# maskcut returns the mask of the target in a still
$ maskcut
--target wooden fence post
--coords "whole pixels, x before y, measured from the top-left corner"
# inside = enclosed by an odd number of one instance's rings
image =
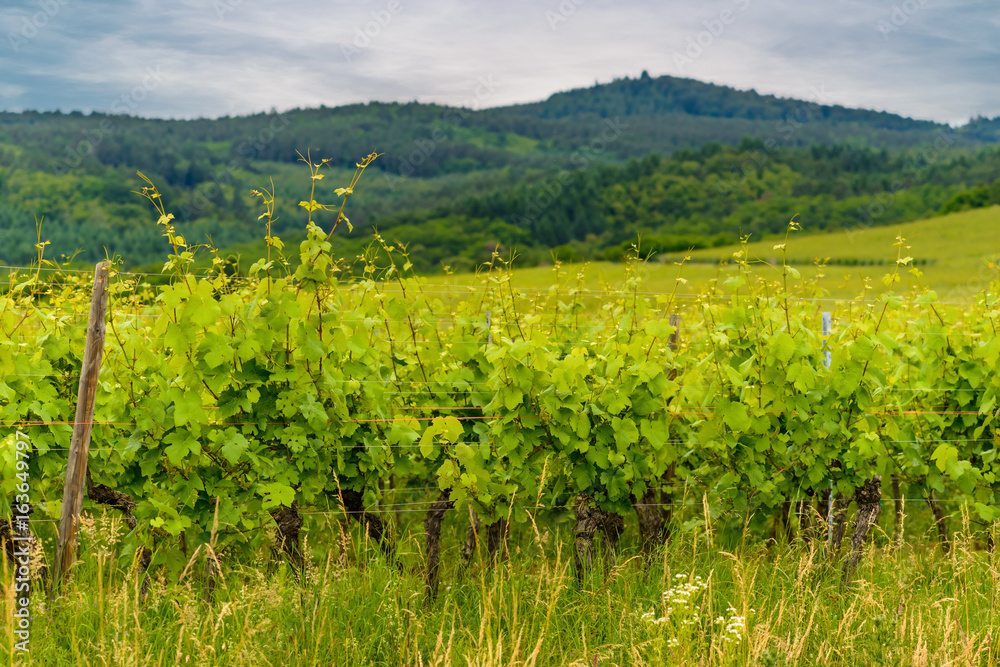
[[[85,348],[78,390],[78,399],[69,454],[53,572],[53,585],[50,590],[53,597],[58,595],[60,582],[75,558],[77,532],[83,496],[85,490],[89,445],[93,421],[95,397],[105,338],[105,320],[109,262],[101,262],[96,266],[90,312],[87,326]]]

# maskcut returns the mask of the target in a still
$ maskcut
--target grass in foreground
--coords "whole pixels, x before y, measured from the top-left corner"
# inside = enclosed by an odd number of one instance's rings
[[[29,656],[12,652],[14,638],[7,630],[13,605],[13,590],[4,587],[6,625],[0,663],[20,665],[471,665],[592,666],[631,665],[1000,665],[1000,648],[996,644],[1000,574],[996,559],[977,546],[968,533],[956,535],[950,554],[944,556],[929,535],[894,550],[883,532],[866,554],[849,590],[840,592],[840,559],[829,561],[820,544],[762,545],[722,550],[701,530],[679,535],[647,565],[635,553],[623,553],[607,581],[598,573],[582,587],[575,583],[566,534],[549,533],[513,546],[510,562],[496,568],[477,560],[468,570],[460,566],[460,540],[456,530],[443,554],[442,586],[437,600],[425,607],[418,534],[409,534],[400,544],[403,567],[398,571],[356,540],[342,552],[333,538],[324,560],[315,560],[301,587],[284,565],[269,573],[265,565],[226,565],[211,604],[204,601],[203,563],[194,562],[178,585],[155,580],[145,604],[139,605],[135,574],[115,567],[112,553],[100,558],[88,552],[75,572],[75,585],[51,608],[35,593]],[[339,526],[328,525],[327,535],[339,534]]]

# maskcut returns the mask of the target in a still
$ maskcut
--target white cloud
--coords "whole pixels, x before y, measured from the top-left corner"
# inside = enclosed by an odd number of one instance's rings
[[[999,12],[993,2],[953,0],[947,3],[912,0],[910,13],[893,15],[893,3],[850,0],[823,3],[786,0],[715,0],[693,3],[676,0],[517,0],[501,3],[484,0],[367,0],[348,2],[318,0],[180,0],[171,4],[144,0],[53,0],[60,8],[17,50],[0,45],[0,93],[7,108],[107,109],[142,83],[150,66],[162,72],[162,83],[147,93],[134,112],[146,116],[212,116],[325,104],[330,106],[372,99],[498,105],[543,99],[551,93],[641,72],[680,75],[791,97],[808,97],[811,87],[825,86],[833,103],[889,110],[906,115],[947,121],[1000,113],[1000,93],[993,81],[1000,68],[1000,53],[994,43]],[[16,0],[0,10],[0,26],[14,36],[40,5],[30,0]],[[498,84],[487,99],[475,99],[483,77]],[[696,58],[686,53],[692,43],[700,45]],[[889,21],[892,31],[879,30],[879,21]],[[689,59],[679,67],[677,54]]]

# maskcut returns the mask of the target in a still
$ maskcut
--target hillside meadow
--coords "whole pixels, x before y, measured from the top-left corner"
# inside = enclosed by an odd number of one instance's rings
[[[1000,260],[1000,205],[913,222],[883,227],[857,228],[833,233],[813,234],[793,232],[787,241],[788,263],[806,279],[819,279],[818,286],[832,298],[851,299],[883,290],[882,277],[891,271],[897,257],[895,244],[898,236],[902,236],[907,247],[902,256],[909,256],[922,274],[919,279],[923,286],[936,291],[941,301],[967,302],[998,278],[997,267]],[[682,255],[652,255],[640,272],[643,291],[668,294],[676,288],[678,294],[697,293],[717,279],[721,281],[738,270],[731,260],[739,245],[690,252],[688,261],[681,267]],[[519,269],[514,273],[513,284],[525,291],[546,290],[555,284],[571,285],[598,293],[622,291],[627,265],[611,262],[596,262],[583,265],[560,265],[558,281],[551,266]],[[775,280],[781,273],[781,238],[752,242],[748,246],[752,273]],[[431,278],[429,282],[453,285],[472,284],[470,276],[454,275]],[[899,294],[918,287],[916,278],[904,270],[895,288]],[[801,222],[808,232],[808,221]],[[687,282],[677,283],[678,276]]]

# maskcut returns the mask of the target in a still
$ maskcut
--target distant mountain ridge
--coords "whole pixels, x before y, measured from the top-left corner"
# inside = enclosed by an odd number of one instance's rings
[[[645,71],[638,79],[622,78],[605,84],[555,93],[542,102],[519,105],[522,110],[537,110],[539,117],[560,118],[585,110],[605,117],[609,115],[633,115],[675,113],[722,118],[743,118],[749,120],[781,120],[800,112],[803,105],[816,108],[821,118],[842,122],[866,122],[878,125],[885,129],[944,128],[945,124],[913,119],[888,112],[851,108],[829,103],[826,92],[818,87],[810,91],[810,99],[784,98],[700,81],[695,79],[664,76],[652,78]]]
[[[669,75],[653,78],[644,73],[638,78],[627,78],[555,94],[540,102],[475,110],[430,104],[373,102],[343,106],[290,110],[278,115],[279,130],[273,130],[275,113],[193,120],[154,120],[119,115],[46,112],[0,113],[0,141],[30,147],[55,136],[69,144],[111,134],[110,140],[94,147],[94,158],[110,167],[125,163],[150,169],[149,163],[116,148],[121,136],[137,133],[147,138],[141,154],[158,154],[169,147],[152,145],[149,139],[165,135],[170,142],[229,143],[229,159],[297,162],[299,153],[310,149],[337,164],[349,166],[374,147],[386,155],[376,168],[407,176],[432,176],[502,166],[508,163],[537,166],[548,162],[563,163],[571,153],[601,134],[604,119],[624,118],[625,131],[601,151],[606,159],[616,160],[695,147],[712,142],[735,144],[745,137],[769,138],[782,147],[856,141],[879,147],[898,148],[932,143],[936,132],[954,133],[960,146],[994,142],[1000,134],[1000,119],[980,119],[955,131],[946,124],[911,119],[889,113],[825,104],[825,92],[817,90],[812,101],[780,98]],[[108,122],[116,126],[113,132],[100,131]],[[56,153],[50,169],[65,155]]]
[[[106,251],[119,253],[130,262],[150,262],[163,256],[163,243],[144,202],[131,192],[141,187],[136,170],[154,179],[187,238],[202,241],[209,235],[221,248],[261,238],[255,201],[248,193],[273,181],[280,202],[276,232],[303,228],[301,202],[308,172],[299,162],[304,154],[339,171],[322,183],[332,191],[364,154],[380,152],[351,207],[351,219],[361,235],[375,223],[399,231],[413,224],[409,239],[427,239],[428,257],[458,257],[450,245],[475,225],[477,251],[458,255],[474,259],[489,242],[529,244],[538,249],[577,242],[580,253],[613,251],[641,219],[640,229],[663,235],[665,246],[720,233],[720,224],[699,222],[699,216],[723,211],[710,202],[674,201],[685,190],[700,197],[718,197],[721,189],[704,190],[705,173],[720,183],[743,182],[748,163],[762,174],[787,162],[802,183],[784,182],[781,195],[841,201],[836,216],[829,201],[821,217],[833,224],[846,224],[843,197],[865,198],[865,191],[892,189],[892,177],[906,162],[901,153],[936,144],[954,151],[986,149],[1000,139],[1000,119],[976,119],[961,128],[879,112],[826,104],[823,91],[814,91],[815,101],[787,99],[681,78],[640,76],[558,93],[540,102],[482,109],[458,108],[432,104],[376,102],[213,119],[159,120],[118,115],[47,112],[0,113],[0,260],[23,263],[35,255],[35,219],[43,218],[53,254],[83,250],[83,259],[101,258]],[[615,179],[624,178],[623,189],[638,188],[633,171],[594,171],[657,155],[668,156],[671,163],[649,168],[663,177],[690,173],[693,186],[658,191],[657,213],[623,207]],[[920,173],[937,179],[935,193],[907,203],[906,212],[934,212],[950,198],[992,182],[986,157],[981,170],[941,163]],[[535,187],[544,184],[560,192],[556,205],[535,216],[530,201],[546,198]],[[816,158],[785,153],[818,146],[850,148],[816,152]],[[713,160],[701,176],[683,160]],[[766,198],[776,194],[763,186],[747,195]],[[554,175],[569,172],[574,177],[552,186]],[[595,187],[603,193],[604,209],[598,212]],[[974,204],[984,200],[978,190],[965,198]],[[720,159],[711,146],[729,146]],[[944,179],[934,171],[953,170]],[[459,218],[444,216],[450,208]]]

